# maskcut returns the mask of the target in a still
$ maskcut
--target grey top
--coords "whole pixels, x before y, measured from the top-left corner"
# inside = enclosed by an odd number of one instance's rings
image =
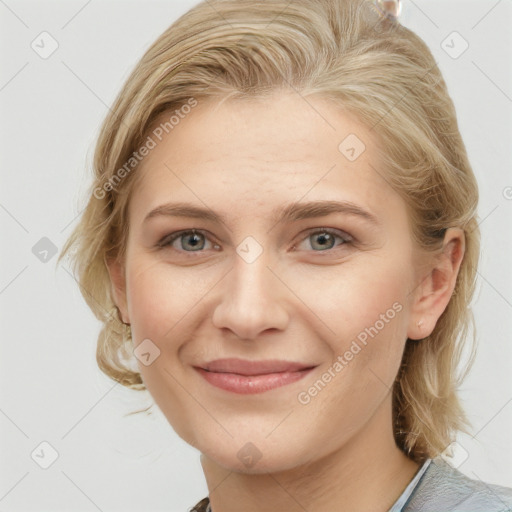
[[[388,512],[512,512],[512,488],[495,485],[472,479],[453,467],[439,456],[433,459],[427,459],[418,470],[416,474],[404,491]],[[195,509],[212,512],[209,502],[204,508]]]
[[[433,459],[428,459],[419,470],[415,478],[418,477],[418,473],[425,469],[424,473],[417,479],[413,489],[407,488],[389,512],[401,511],[406,512],[512,512],[512,488],[505,487],[486,483],[480,480],[474,480],[453,467],[439,456]],[[407,498],[401,508],[394,508],[408,492]]]

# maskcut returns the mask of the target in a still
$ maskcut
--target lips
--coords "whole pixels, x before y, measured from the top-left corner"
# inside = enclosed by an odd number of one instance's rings
[[[196,371],[211,385],[229,392],[243,395],[262,393],[291,384],[302,379],[314,369],[314,365],[278,360],[253,361],[231,358],[233,359],[221,359],[209,362],[201,367],[195,367]]]
[[[252,376],[286,372],[295,372],[311,368],[315,365],[279,360],[252,361],[233,358],[228,359],[221,359],[212,361],[202,366],[203,369],[211,372],[224,373],[232,373],[247,376]]]

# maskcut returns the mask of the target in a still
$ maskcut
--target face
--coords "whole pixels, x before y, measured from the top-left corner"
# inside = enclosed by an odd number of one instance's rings
[[[415,252],[405,203],[386,181],[379,165],[375,136],[354,118],[325,100],[276,93],[272,99],[200,104],[165,137],[142,162],[139,186],[134,189],[129,208],[129,235],[122,279],[118,281],[118,302],[126,321],[131,322],[134,345],[142,356],[138,364],[144,383],[177,434],[225,468],[257,472],[292,468],[340,449],[371,424],[389,440],[391,429],[391,390],[408,336],[413,337],[411,300],[416,281]]]

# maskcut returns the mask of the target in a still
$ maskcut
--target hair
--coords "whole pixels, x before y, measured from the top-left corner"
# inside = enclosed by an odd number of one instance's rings
[[[480,234],[477,221],[478,189],[457,124],[455,109],[437,64],[423,40],[396,20],[381,13],[370,0],[211,0],[197,4],[166,30],[147,50],[128,78],[101,128],[93,160],[94,177],[82,217],[60,253],[59,262],[67,252],[85,300],[103,325],[98,338],[96,358],[100,369],[114,380],[132,389],[145,390],[140,373],[128,365],[133,358],[131,340],[123,336],[123,325],[116,311],[106,262],[110,258],[124,259],[129,226],[127,208],[138,177],[136,151],[148,141],[149,130],[163,114],[186,112],[195,101],[257,98],[282,90],[293,91],[305,98],[314,96],[329,100],[364,123],[384,149],[379,156],[383,175],[404,200],[410,213],[411,235],[416,247],[430,256],[440,252],[447,227],[460,227],[465,234],[465,251],[452,297],[430,336],[420,340],[407,340],[393,390],[393,427],[397,446],[411,459],[420,462],[444,452],[458,431],[468,432],[469,423],[456,392],[474,362],[474,344],[465,366],[460,364],[467,341],[475,341],[475,324],[469,305],[474,293],[480,248]],[[472,336],[467,335],[472,324]]]

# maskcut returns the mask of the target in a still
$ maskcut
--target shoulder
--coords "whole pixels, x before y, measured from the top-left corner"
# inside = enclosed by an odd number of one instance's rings
[[[512,512],[512,488],[500,486],[472,479],[450,465],[440,457],[435,457],[431,462],[419,481],[413,492],[403,508],[403,512]]]

